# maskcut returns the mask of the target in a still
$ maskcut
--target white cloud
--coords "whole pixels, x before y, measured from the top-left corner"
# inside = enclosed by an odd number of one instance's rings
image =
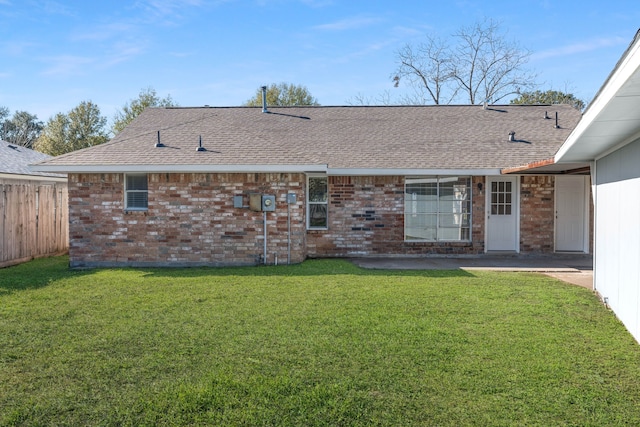
[[[357,29],[367,27],[379,22],[381,20],[377,18],[367,17],[353,17],[334,22],[318,25],[313,27],[313,29],[327,31],[341,31]]]
[[[63,77],[85,74],[87,66],[95,62],[94,58],[70,55],[60,55],[42,59],[50,65],[41,74],[46,76]]]
[[[584,42],[567,45],[533,53],[530,59],[533,61],[557,57],[564,57],[576,54],[593,51],[599,49],[624,44],[628,43],[628,40],[621,37],[611,37],[609,38],[601,38],[588,40]]]
[[[106,58],[105,56],[103,65],[107,68],[129,60],[142,54],[145,50],[145,43],[142,41],[137,41],[134,43],[121,42],[114,45],[113,50]]]
[[[121,37],[136,30],[135,26],[131,24],[123,22],[115,22],[110,24],[97,26],[88,31],[76,34],[71,36],[71,40],[76,41],[83,41],[87,40],[92,41],[102,41],[117,37]]]

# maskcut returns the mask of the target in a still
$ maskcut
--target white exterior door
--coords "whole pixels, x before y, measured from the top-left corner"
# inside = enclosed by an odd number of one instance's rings
[[[518,189],[518,177],[508,176],[503,176],[499,177],[487,177],[486,199],[487,213],[485,247],[485,251],[514,251],[519,252],[518,237],[519,194]]]
[[[556,237],[555,247],[556,251],[568,251],[579,252],[588,251],[585,247],[587,227],[586,226],[587,216],[586,212],[587,206],[586,202],[587,182],[585,176],[556,176],[555,197],[556,216],[555,239]]]

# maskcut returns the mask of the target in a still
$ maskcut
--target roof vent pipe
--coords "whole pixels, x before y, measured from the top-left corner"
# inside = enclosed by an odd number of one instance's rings
[[[201,152],[206,150],[202,145],[202,138],[200,134],[199,139],[199,144],[197,148],[196,147],[196,151]]]
[[[263,86],[261,87],[262,91],[262,111],[263,113],[267,113],[268,112],[267,107],[267,86]]]
[[[157,134],[157,144],[156,142],[155,147],[164,147],[164,145],[165,144],[161,143],[160,132],[158,129]]]
[[[555,126],[553,126],[557,129],[561,127],[559,125],[558,122],[558,113],[556,110],[555,115]]]
[[[544,119],[549,119],[550,117],[549,118],[548,113],[546,110],[544,114]]]
[[[509,132],[508,136],[508,140],[511,142],[513,142],[515,138],[515,131],[510,131],[512,132]]]

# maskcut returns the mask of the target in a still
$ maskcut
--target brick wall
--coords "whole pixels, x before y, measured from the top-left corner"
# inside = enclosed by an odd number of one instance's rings
[[[123,174],[70,174],[69,179],[70,257],[72,266],[109,266],[252,265],[261,263],[264,250],[263,213],[233,207],[233,195],[244,195],[244,204],[249,205],[248,193],[275,194],[277,211],[267,213],[267,264],[286,263],[288,250],[288,208],[290,213],[291,235],[291,263],[301,262],[307,257],[333,257],[375,255],[474,254],[484,253],[486,183],[484,177],[472,177],[472,242],[404,242],[404,176],[329,176],[328,230],[306,230],[305,174],[149,174],[149,210],[142,212],[124,210]],[[522,253],[552,253],[554,248],[554,176],[522,176],[520,180],[520,249]],[[287,206],[286,193],[296,193],[297,204]]]
[[[520,181],[521,188],[520,213],[520,253],[550,253],[554,252],[555,220],[555,203],[554,198],[555,176],[521,176]]]
[[[328,180],[329,186],[329,204],[328,208],[329,224],[328,230],[318,230],[308,231],[307,244],[308,255],[314,257],[333,257],[367,255],[409,254],[466,254],[479,253],[484,250],[484,193],[479,190],[477,184],[484,181],[484,177],[475,177],[472,181],[473,204],[472,242],[404,242],[404,176],[330,176]]]
[[[267,212],[267,260],[269,264],[287,262],[288,246],[288,209],[290,213],[291,235],[291,262],[301,262],[305,257],[305,176],[301,174],[148,174],[149,211],[124,211],[124,176],[120,174],[69,174],[70,260],[72,266],[105,266],[130,265],[135,266],[250,265],[259,263],[264,252],[264,232],[263,213],[233,207],[233,195],[243,195],[244,204],[249,205],[248,194],[256,192],[276,195],[276,212]],[[297,204],[286,205],[286,193],[296,193]]]

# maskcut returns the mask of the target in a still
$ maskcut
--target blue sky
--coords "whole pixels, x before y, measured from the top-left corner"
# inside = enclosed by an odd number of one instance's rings
[[[144,87],[152,87],[163,97],[169,94],[182,106],[236,106],[249,99],[260,85],[281,82],[305,85],[322,105],[346,105],[357,96],[374,98],[387,90],[393,98],[403,90],[394,88],[390,77],[396,68],[395,52],[407,43],[419,43],[428,34],[447,38],[458,29],[489,17],[499,22],[507,37],[532,52],[528,67],[538,73],[539,88],[569,91],[588,102],[597,92],[640,26],[640,6],[636,0],[509,0],[387,1],[367,0],[58,0],[0,0],[0,106],[36,113],[43,122],[57,112],[66,112],[84,100],[92,100],[109,119]]]

